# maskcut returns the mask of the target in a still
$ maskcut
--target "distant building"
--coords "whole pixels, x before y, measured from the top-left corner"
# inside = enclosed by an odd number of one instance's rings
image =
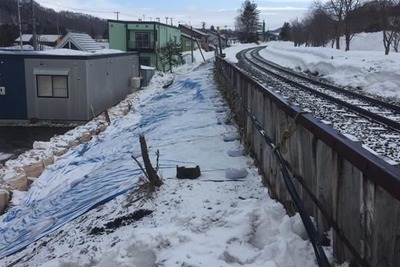
[[[197,39],[196,38],[184,33],[181,33],[181,39],[182,51],[191,51],[192,49],[195,50],[200,48],[201,40]]]
[[[198,40],[200,40],[201,48],[205,50],[206,51],[210,51],[209,40],[209,36],[208,34],[196,29],[192,27],[187,25],[179,24],[179,28],[181,31],[181,32]]]
[[[55,49],[44,52],[0,52],[0,120],[26,120],[69,121],[87,121],[124,99],[131,90],[132,81],[140,76],[139,56],[137,52],[100,53],[73,51],[67,51],[68,55],[59,53],[64,50]]]
[[[262,41],[268,42],[269,41],[277,41],[279,38],[279,34],[280,32],[276,30],[274,31],[269,31],[269,30],[263,33],[261,31],[259,34],[259,39]]]
[[[216,49],[219,45],[218,37],[218,33],[213,31],[206,31],[209,37],[210,46],[212,49]],[[220,45],[224,48],[228,47],[228,40],[225,36],[224,34],[220,34],[220,38],[219,36],[220,41]]]
[[[22,40],[22,44],[25,45],[33,43],[31,42],[33,37],[33,35],[31,34],[22,34],[22,35],[15,39],[15,44],[18,45],[21,43],[21,39]]]
[[[41,35],[37,35],[37,40],[39,45],[54,47],[57,45],[60,40],[62,36],[60,35],[48,35],[45,34]],[[24,34],[16,39],[15,40],[15,45],[20,45],[20,40],[22,40],[22,44],[25,45],[33,45],[33,35],[31,34]]]
[[[75,33],[69,32],[63,37],[56,47],[57,48],[63,48],[75,50],[93,52],[95,51],[104,49],[101,44],[97,42],[93,39],[87,34],[83,33]]]
[[[124,51],[138,51],[140,54],[140,64],[142,65],[155,67],[158,69],[162,69],[162,68],[159,58],[159,52],[161,48],[165,46],[168,42],[172,42],[178,45],[181,41],[181,31],[177,27],[153,21],[130,21],[108,20],[109,40],[109,45],[110,49],[118,49]]]

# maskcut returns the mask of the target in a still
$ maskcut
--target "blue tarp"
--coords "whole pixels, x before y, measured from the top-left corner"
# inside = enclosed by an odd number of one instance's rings
[[[142,133],[161,139],[164,135],[158,131],[156,136],[152,133],[163,121],[172,116],[178,116],[186,111],[192,106],[202,102],[204,98],[199,81],[186,78],[177,81],[167,90],[149,97],[139,107],[135,107],[135,111],[121,118],[115,119],[109,127],[107,133],[75,148],[62,157],[39,177],[35,182],[22,203],[8,211],[0,225],[0,259],[21,249],[95,207],[116,197],[136,187],[140,171],[136,163],[132,160],[131,155],[140,155],[138,136]]]

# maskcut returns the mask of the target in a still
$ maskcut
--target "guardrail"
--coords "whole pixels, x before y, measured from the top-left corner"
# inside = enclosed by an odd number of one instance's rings
[[[287,209],[289,213],[294,211],[294,203],[285,184],[281,171],[282,166],[274,155],[275,149],[270,147],[265,141],[265,135],[275,142],[293,178],[294,185],[307,212],[314,217],[320,236],[333,227],[332,243],[335,258],[340,262],[349,261],[361,266],[396,266],[400,261],[400,172],[399,166],[393,166],[364,149],[359,143],[352,141],[315,118],[311,114],[303,113],[299,107],[288,104],[284,99],[255,81],[234,65],[220,58],[216,58],[216,76],[235,114],[236,121],[241,129],[243,140],[249,147],[263,176],[263,181],[268,185],[271,196],[277,198]]]

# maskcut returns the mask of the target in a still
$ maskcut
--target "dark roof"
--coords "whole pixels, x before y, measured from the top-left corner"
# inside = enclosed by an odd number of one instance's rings
[[[179,27],[185,28],[192,31],[197,33],[203,36],[208,36],[208,34],[201,31],[197,29],[193,28],[190,26],[182,24],[179,24]]]
[[[193,40],[199,40],[197,39],[193,36],[188,35],[190,34],[181,33],[181,36],[188,39],[192,39],[193,37]]]

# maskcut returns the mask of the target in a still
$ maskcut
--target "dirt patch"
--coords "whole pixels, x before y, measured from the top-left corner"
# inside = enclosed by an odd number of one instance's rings
[[[135,221],[137,221],[141,219],[146,216],[150,215],[153,211],[144,209],[140,209],[138,210],[125,216],[119,217],[105,224],[104,227],[95,227],[91,230],[89,234],[94,235],[101,235],[105,233],[107,234],[111,233],[116,229],[122,226],[125,226],[130,224]]]

